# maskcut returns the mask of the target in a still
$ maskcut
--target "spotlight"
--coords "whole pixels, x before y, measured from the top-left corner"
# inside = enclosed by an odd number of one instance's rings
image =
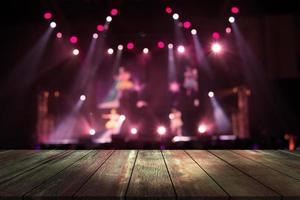
[[[228,18],[230,19],[228,19],[230,23],[234,23],[235,22],[235,18],[232,16],[230,17]]]
[[[96,132],[95,129],[90,129],[89,132],[90,135],[95,135]]]
[[[102,25],[97,25],[97,29],[99,32],[103,32],[104,30],[104,26]]]
[[[62,33],[60,32],[59,31],[56,35],[56,37],[60,39],[61,37],[62,39]]]
[[[168,7],[165,8],[165,12],[168,14],[171,14],[172,12],[172,8],[168,6]]]
[[[118,14],[118,10],[116,9],[112,9],[110,13],[111,13],[112,16],[116,16]]]
[[[56,27],[56,23],[55,22],[51,22],[50,25],[51,28],[55,28]]]
[[[237,7],[233,7],[232,6],[231,11],[233,14],[238,14],[239,12],[239,8]]]
[[[98,38],[98,34],[96,33],[94,33],[93,36],[94,39],[97,39]]]
[[[164,42],[160,41],[157,43],[158,48],[162,49],[162,48],[166,47],[165,46]]]
[[[75,44],[78,42],[78,38],[75,36],[71,36],[70,39],[70,43]]]
[[[108,54],[112,55],[114,52],[115,51],[111,48],[110,47],[107,51]]]
[[[167,130],[166,129],[164,126],[159,126],[157,129],[157,133],[160,135],[165,135]]]
[[[111,22],[112,21],[112,17],[111,16],[107,16],[106,19],[107,22]]]
[[[86,100],[86,96],[85,95],[81,95],[80,98],[81,101],[85,101]]]
[[[179,19],[179,15],[176,13],[174,13],[172,17],[173,17],[174,20],[178,20]]]
[[[132,50],[134,48],[134,44],[131,42],[130,41],[127,45],[127,49]]]
[[[148,48],[144,48],[143,51],[144,54],[148,54],[149,53],[149,49]]]
[[[52,18],[52,14],[50,12],[46,12],[45,14],[44,12],[44,19],[49,20]]]
[[[228,26],[225,30],[227,34],[230,34],[232,31],[233,30],[229,27]]]
[[[203,124],[200,124],[198,127],[198,132],[201,134],[205,134],[203,133],[207,132],[207,126]]]
[[[123,50],[123,45],[118,45],[118,50],[121,50],[119,51]]]
[[[178,52],[180,53],[184,53],[185,51],[185,47],[181,45],[179,45],[177,49]]]
[[[126,119],[125,115],[121,115],[119,119],[123,122],[123,121],[127,120]]]
[[[74,49],[73,51],[73,55],[75,55],[75,56],[79,55],[79,50],[78,49]]]
[[[208,94],[208,95],[210,98],[214,97],[214,92],[210,91]]]
[[[173,49],[173,44],[169,43],[168,46],[169,49]]]
[[[139,131],[135,128],[131,128],[130,131],[130,132],[132,135],[136,135],[138,132]]]
[[[187,21],[186,20],[183,24],[183,26],[185,29],[189,29],[191,26],[191,22]]]
[[[216,53],[216,54],[221,52],[222,50],[222,46],[218,43],[213,43],[211,47],[212,52]]]
[[[191,32],[192,35],[196,35],[197,34],[197,30],[196,29],[192,29]]]
[[[213,34],[212,32],[212,38],[216,40],[220,38],[220,34],[218,32],[214,32]]]

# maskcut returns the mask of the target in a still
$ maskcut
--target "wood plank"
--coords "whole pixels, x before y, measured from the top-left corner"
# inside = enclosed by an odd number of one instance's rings
[[[176,199],[175,191],[174,191],[171,180],[168,173],[161,151],[155,150],[142,150],[144,151],[139,151],[130,182],[126,196],[126,199]]]
[[[267,158],[269,157],[265,155],[254,151],[248,150],[233,150],[233,152],[237,153],[247,158],[257,162],[261,164],[269,167],[278,171],[282,173],[298,180],[300,180],[300,168],[298,163],[298,165],[294,164],[288,165],[284,162],[273,159]]]
[[[283,174],[269,167],[252,160],[244,157],[231,151],[213,150],[209,151],[232,166],[238,169],[244,173],[259,181],[259,182],[275,191],[281,195],[285,199],[296,199],[300,197],[300,182],[297,180]]]
[[[66,152],[65,151],[59,150],[44,150],[40,151],[35,151],[35,153],[26,155],[21,158],[16,158],[15,160],[11,160],[3,163],[2,161],[0,164],[0,183],[6,182],[7,181],[25,172],[45,163],[52,159],[53,159],[62,154]]]
[[[40,199],[44,197],[50,198],[61,199],[71,198],[80,188],[96,171],[105,161],[112,153],[112,150],[107,150],[97,151],[93,150],[77,162],[65,169],[55,176],[51,178],[38,187],[31,191],[25,195],[25,199]]]
[[[0,163],[2,164],[12,160],[18,159],[22,159],[22,158],[27,156],[28,155],[35,153],[37,151],[31,150],[13,150],[9,151],[6,151],[0,154]]]
[[[264,155],[266,158],[271,160],[276,161],[288,166],[293,167],[300,168],[300,157],[298,157],[292,154],[288,154],[280,151],[274,150],[259,150],[255,152],[257,152]]]
[[[270,189],[266,187],[252,178],[233,167],[228,164],[207,151],[199,150],[192,150],[186,152],[211,176],[226,192],[226,193],[230,195],[231,199],[243,200],[244,199],[280,199],[280,195],[279,195]]]
[[[52,160],[50,160],[46,163],[42,165],[38,166],[33,169],[22,174],[8,181],[1,184],[0,187],[0,195],[2,198],[6,198],[21,199],[23,195],[30,191],[44,182],[48,179],[57,174],[64,169],[80,159],[91,151],[73,151],[62,155]]]
[[[127,189],[134,164],[137,154],[137,150],[118,150],[113,153],[109,158],[94,174],[83,186],[74,196],[78,199],[120,199],[124,197]]]
[[[300,151],[296,150],[297,151],[292,151],[282,150],[278,150],[284,153],[291,154],[295,156],[300,157]]]
[[[163,151],[163,155],[165,159],[172,181],[174,185],[178,200],[179,199],[229,199],[228,195],[207,175],[205,171],[200,168],[191,158],[190,156],[183,151]],[[190,152],[193,154],[196,152],[192,151]]]

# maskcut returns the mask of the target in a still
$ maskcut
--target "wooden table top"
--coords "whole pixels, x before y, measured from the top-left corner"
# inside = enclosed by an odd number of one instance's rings
[[[261,151],[241,150],[144,150],[42,150],[38,151],[32,150],[2,150],[0,154],[0,199],[52,199],[81,199],[193,199],[300,199],[300,152],[295,152],[268,150]]]

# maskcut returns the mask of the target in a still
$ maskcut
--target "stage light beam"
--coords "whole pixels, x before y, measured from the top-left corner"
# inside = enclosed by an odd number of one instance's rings
[[[179,19],[179,15],[176,13],[174,13],[172,17],[173,17],[174,20],[178,20]]]
[[[72,53],[74,53],[72,54],[76,56],[79,55],[79,50],[78,49],[74,49]]]
[[[111,16],[107,16],[106,19],[107,22],[111,22],[112,21],[112,17]]]
[[[143,51],[144,54],[148,54],[149,53],[149,49],[148,48],[144,48]]]
[[[57,25],[56,22],[51,22],[50,25],[50,27],[54,29]]]
[[[209,97],[212,98],[214,97],[214,92],[210,91],[208,94]]]
[[[183,45],[179,45],[177,49],[178,53],[182,53],[181,54],[185,52],[185,47]]]
[[[198,127],[198,132],[201,134],[205,134],[203,133],[207,132],[207,126],[203,124],[200,124]]]
[[[81,95],[80,98],[81,101],[85,101],[86,100],[86,96],[85,95]]]
[[[123,50],[124,46],[123,48],[123,45],[119,44],[121,45],[118,45],[118,50],[121,50],[119,51]]]
[[[90,129],[89,132],[89,134],[93,136],[93,134],[94,136],[96,132],[95,129]]]
[[[192,35],[196,35],[197,34],[197,30],[196,29],[192,29],[191,32]]]
[[[136,135],[138,132],[137,128],[132,128],[131,127],[130,132],[132,135]]]
[[[235,18],[232,16],[228,18],[228,20],[230,23],[234,23],[235,22]]]
[[[98,38],[98,34],[96,33],[94,33],[93,36],[94,39],[97,39]]]
[[[211,47],[212,52],[216,54],[220,53],[222,50],[222,46],[218,43],[213,43]]]
[[[159,126],[157,129],[157,133],[160,135],[165,135],[167,131],[166,127],[162,126]]]

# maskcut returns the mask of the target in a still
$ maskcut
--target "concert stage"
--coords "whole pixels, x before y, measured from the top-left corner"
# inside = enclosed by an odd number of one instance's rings
[[[300,193],[300,152],[277,151],[273,150],[267,151],[233,150],[212,150],[208,151],[200,150],[118,150],[44,150],[40,151],[28,150],[7,150],[0,152],[0,199],[7,199],[84,199],[217,199],[300,199]]]

